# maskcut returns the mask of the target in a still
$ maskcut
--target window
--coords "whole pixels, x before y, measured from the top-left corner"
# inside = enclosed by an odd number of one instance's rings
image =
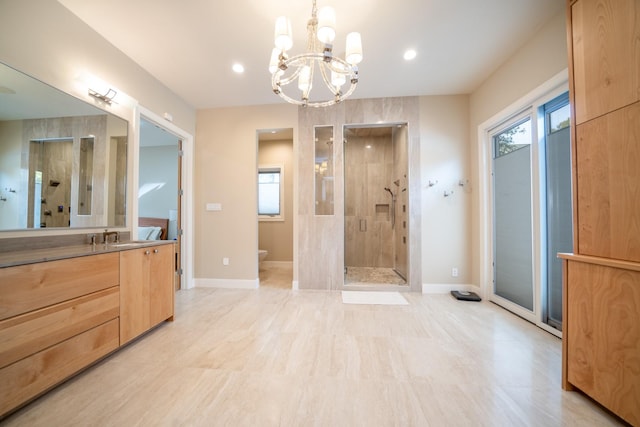
[[[495,150],[494,159],[510,153],[531,144],[532,139],[531,126],[531,119],[527,118],[526,120],[514,125],[494,136]]]
[[[566,104],[552,111],[548,112],[549,133],[553,133],[561,130],[570,126],[570,108],[569,104]]]
[[[276,166],[260,166],[258,172],[258,213],[260,220],[284,220],[283,205],[283,194],[284,168],[281,164]]]

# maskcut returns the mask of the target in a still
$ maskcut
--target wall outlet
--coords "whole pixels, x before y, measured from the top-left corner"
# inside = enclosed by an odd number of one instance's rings
[[[228,266],[229,264],[229,259],[228,257],[224,257],[222,260],[223,265]]]
[[[451,276],[454,277],[458,277],[459,271],[458,273],[458,269],[457,267],[453,267],[451,272]]]

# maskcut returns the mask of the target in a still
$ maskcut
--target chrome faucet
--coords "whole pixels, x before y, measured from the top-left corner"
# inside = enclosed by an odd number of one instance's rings
[[[117,231],[113,231],[109,232],[109,231],[105,229],[105,230],[103,233],[103,241],[105,245],[106,243],[107,245],[109,236],[114,235],[115,237],[114,243],[119,243],[119,232]]]

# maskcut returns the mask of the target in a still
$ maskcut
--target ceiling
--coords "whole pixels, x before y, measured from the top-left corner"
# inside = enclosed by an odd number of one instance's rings
[[[294,38],[292,54],[301,53],[305,45],[306,23],[311,13],[312,0],[193,0],[185,1],[163,0],[57,0],[196,109],[268,104],[284,102],[271,91],[270,76],[267,69],[273,42],[274,22],[279,15],[286,15],[291,19]],[[337,18],[337,33],[333,53],[343,56],[346,33],[358,30],[362,35],[364,59],[360,66],[359,84],[352,98],[366,98],[398,96],[458,94],[471,93],[545,24],[565,7],[565,1],[557,0],[318,0],[318,7],[329,5],[335,7]],[[403,54],[408,47],[417,50],[417,57],[411,61],[404,61]],[[246,68],[243,74],[234,73],[231,66],[238,61]]]

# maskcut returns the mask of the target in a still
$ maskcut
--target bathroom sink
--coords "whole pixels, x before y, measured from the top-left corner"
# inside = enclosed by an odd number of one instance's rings
[[[106,246],[110,247],[114,247],[116,248],[120,247],[124,247],[137,246],[141,244],[149,243],[151,241],[129,241],[127,242],[115,243],[111,243]]]

